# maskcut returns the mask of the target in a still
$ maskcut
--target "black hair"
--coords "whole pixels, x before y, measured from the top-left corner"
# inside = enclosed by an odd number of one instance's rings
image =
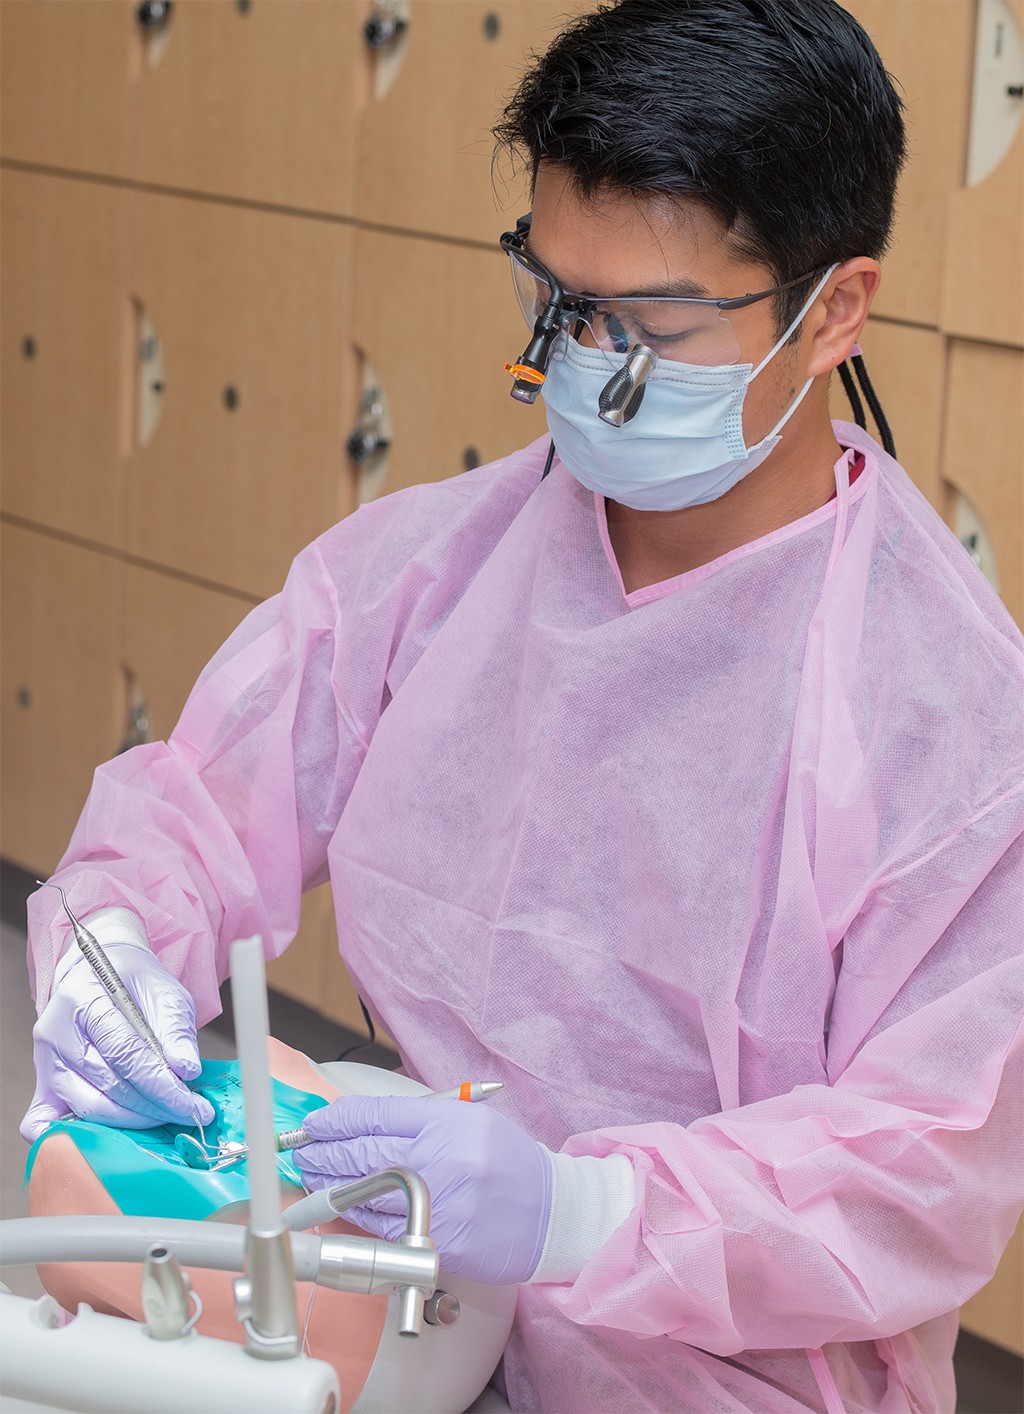
[[[501,148],[527,156],[533,178],[542,159],[565,167],[579,195],[593,199],[605,188],[700,203],[723,222],[736,255],[766,265],[777,284],[823,272],[833,262],[885,253],[892,225],[897,181],[906,151],[901,100],[872,42],[857,22],[833,0],[618,0],[574,21],[532,64],[493,131]],[[811,279],[776,300],[779,334],[794,317],[813,286]]]

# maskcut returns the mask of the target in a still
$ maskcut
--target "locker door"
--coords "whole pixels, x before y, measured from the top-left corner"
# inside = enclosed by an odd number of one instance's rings
[[[1021,458],[1020,392],[1024,382],[1024,351],[959,340],[951,340],[947,395],[943,475],[954,491],[962,492],[976,510],[993,552],[1000,594],[1019,625],[1024,626],[1024,470]],[[955,497],[947,505],[947,520],[955,524],[956,508]]]
[[[494,459],[528,443],[546,431],[542,407],[519,404],[509,397],[510,382],[503,365],[519,356],[530,335],[514,297],[507,258],[502,254],[396,234],[361,231],[357,235],[354,337],[359,350],[378,373],[390,417],[391,445],[379,467],[361,477],[360,499],[370,499],[415,483],[440,479]]]
[[[356,0],[255,0],[206,0],[174,5],[167,27],[149,32],[144,42],[145,58],[137,81],[138,119],[134,175],[141,182],[325,213],[351,214],[355,117],[368,63],[360,37],[365,8]]]
[[[1024,0],[982,0],[978,24],[975,90],[969,162],[986,175],[968,185],[961,170],[947,197],[947,220],[941,322],[945,331],[971,338],[1024,346],[1024,259],[1021,252],[1021,233],[1024,228]],[[1011,138],[1008,149],[999,157],[1007,138]],[[990,158],[997,159],[994,167],[987,171]]]
[[[844,5],[870,34],[906,105],[909,157],[901,184],[893,246],[884,263],[883,283],[873,309],[876,314],[933,325],[939,322],[942,277],[943,237],[949,192],[960,182],[967,129],[975,6],[972,0],[844,0]]]
[[[5,857],[42,877],[53,871],[65,850],[89,788],[94,768],[117,750],[123,697],[118,652],[122,564],[111,556],[78,547],[55,537],[6,524],[0,527],[2,546],[2,631],[4,654],[0,739],[2,743],[2,852]]]
[[[374,84],[360,127],[357,181],[357,212],[361,221],[491,243],[523,208],[523,183],[491,185],[492,126],[526,66],[528,51],[544,49],[573,13],[590,8],[586,3],[554,3],[544,0],[408,0],[408,27],[374,58]]]
[[[137,0],[8,0],[0,6],[0,151],[4,158],[123,178],[130,175],[130,132],[132,117],[131,74],[138,62]]]
[[[176,724],[186,700],[203,667],[253,607],[255,601],[213,590],[165,573],[129,564],[125,570],[125,600],[123,661],[138,704],[148,723],[145,735],[147,740],[166,740]]]
[[[942,407],[945,379],[945,339],[936,332],[871,318],[861,338],[868,370],[890,425],[900,463],[940,514],[946,509],[941,472]],[[849,421],[854,420],[838,377],[833,378],[831,389],[832,416]],[[877,429],[871,424],[868,428],[877,439]]]
[[[115,187],[50,175],[8,170],[2,179],[2,258],[0,262],[0,302],[3,308],[2,339],[3,511],[115,548],[123,545],[121,456],[126,440],[123,403],[130,195]]]
[[[136,556],[259,599],[280,589],[293,555],[350,508],[351,476],[343,448],[344,435],[356,412],[349,309],[351,229],[338,223],[173,196],[138,193],[131,287],[161,364],[156,394],[141,394],[157,405],[135,417],[139,442],[128,459],[128,547]]]

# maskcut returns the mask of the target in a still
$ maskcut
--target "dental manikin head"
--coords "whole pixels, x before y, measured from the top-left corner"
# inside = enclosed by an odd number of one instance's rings
[[[332,1365],[338,1373],[344,1411],[400,1409],[458,1413],[473,1401],[496,1367],[512,1326],[516,1287],[487,1287],[442,1273],[440,1287],[458,1297],[462,1308],[458,1322],[449,1328],[426,1326],[417,1340],[402,1339],[396,1331],[394,1299],[384,1295],[357,1295],[297,1283],[298,1326],[305,1331],[307,1353]],[[68,1133],[55,1133],[40,1144],[28,1187],[32,1217],[80,1214],[115,1215],[122,1211]],[[70,1312],[83,1301],[99,1312],[142,1320],[139,1265],[91,1262],[40,1266],[39,1276],[48,1292]],[[352,1063],[320,1069],[300,1053],[272,1039],[267,1042],[271,1076],[296,1090],[331,1101],[340,1094],[426,1093],[414,1079]],[[204,1306],[197,1328],[201,1334],[241,1343],[243,1334],[234,1310],[233,1273],[189,1268],[189,1277]],[[209,1214],[210,1220],[245,1224],[249,1215],[244,1204],[233,1203]],[[363,1234],[342,1218],[317,1230],[323,1235],[334,1233]],[[282,1181],[282,1206],[297,1201],[302,1191]],[[145,1160],[145,1130],[131,1133],[139,1143],[140,1164]]]
[[[575,474],[586,464],[587,439],[595,462],[633,459],[640,490],[630,499],[627,474],[590,487],[637,509],[671,510],[715,500],[759,464],[757,458],[717,479],[707,473],[780,431],[763,456],[813,458],[832,466],[838,454],[828,419],[828,374],[851,353],[866,319],[892,224],[896,184],[905,149],[900,101],[874,49],[854,19],[831,0],[629,0],[579,19],[535,62],[494,130],[500,143],[527,161],[532,182],[532,214],[525,249],[552,272],[565,291],[613,304],[595,338],[596,321],[578,321],[554,352],[548,417],[557,451],[576,440],[577,458],[562,458]],[[614,300],[650,296],[649,316],[624,323],[658,358],[645,402],[618,442],[573,404],[583,378],[599,385],[597,341],[616,326]],[[778,293],[726,311],[656,305],[659,296],[722,302],[782,286]],[[712,412],[697,407],[712,380],[739,391]],[[697,480],[687,484],[678,473],[690,456]],[[664,467],[675,463],[676,484],[666,489]],[[720,337],[706,338],[711,312]],[[688,365],[703,370],[686,387]],[[659,441],[654,456],[644,437]]]

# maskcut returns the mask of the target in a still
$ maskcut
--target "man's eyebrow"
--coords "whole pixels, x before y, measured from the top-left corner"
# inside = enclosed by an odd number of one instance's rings
[[[668,283],[637,287],[631,290],[617,290],[611,295],[601,295],[588,291],[577,291],[567,289],[567,293],[574,294],[597,300],[612,299],[622,299],[685,298],[702,299],[711,297],[708,289],[699,283],[686,277],[681,277]],[[523,240],[523,248],[550,269],[553,268],[542,257],[535,255],[528,236]],[[551,270],[557,276],[557,271]]]
[[[701,284],[685,277],[682,277],[666,284],[639,288],[629,291],[620,292],[619,298],[651,298],[664,297],[687,298],[710,298],[710,292]]]

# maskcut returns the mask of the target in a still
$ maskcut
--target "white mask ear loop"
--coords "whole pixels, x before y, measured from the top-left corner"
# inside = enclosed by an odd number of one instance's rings
[[[748,381],[751,382],[775,356],[788,340],[799,325],[838,266],[838,262],[832,264],[816,286],[799,312],[785,332],[762,362],[753,370]],[[795,413],[815,380],[809,378],[798,395],[769,434],[768,438],[776,436]]]
[[[802,321],[833,273],[838,267],[839,262],[835,262],[829,268],[814,289],[792,322],[767,355],[752,372],[748,381],[752,381],[775,356],[785,344]]]

